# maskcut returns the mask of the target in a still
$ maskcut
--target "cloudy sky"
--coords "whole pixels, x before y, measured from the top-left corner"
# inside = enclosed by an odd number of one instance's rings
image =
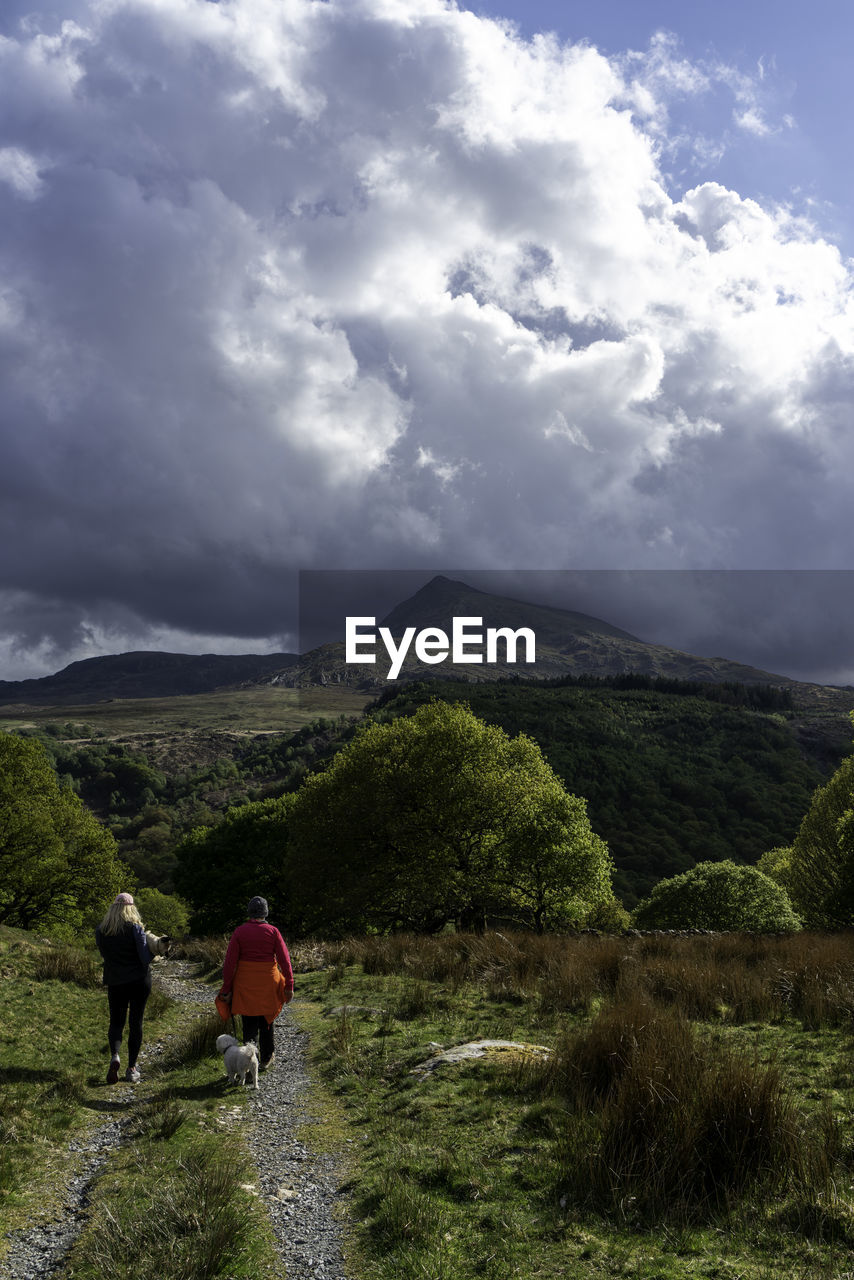
[[[725,2],[703,7],[662,0],[457,5],[440,0],[4,0],[0,35],[0,679],[45,674],[76,658],[132,648],[247,651],[295,647],[296,570],[329,568],[653,570],[847,570],[853,563],[851,399],[854,384],[852,112],[841,59],[854,34],[854,14],[835,0]],[[788,669],[854,681],[847,576],[801,572],[763,596],[765,639],[802,627]],[[709,605],[716,651],[746,660],[743,617]],[[598,611],[639,634],[618,595]]]

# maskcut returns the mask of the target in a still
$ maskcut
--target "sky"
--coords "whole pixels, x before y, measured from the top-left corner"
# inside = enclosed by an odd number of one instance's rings
[[[635,632],[666,622],[672,643],[752,661],[747,640],[760,629],[767,669],[854,684],[850,578],[853,562],[851,397],[854,384],[852,118],[842,62],[854,19],[843,3],[690,5],[639,0],[458,6],[438,0],[9,0],[0,12],[0,680],[48,674],[75,659],[128,650],[257,652],[296,648],[296,573],[302,569],[608,571],[594,611]],[[626,583],[670,583],[646,596]],[[754,599],[763,621],[745,622]]]

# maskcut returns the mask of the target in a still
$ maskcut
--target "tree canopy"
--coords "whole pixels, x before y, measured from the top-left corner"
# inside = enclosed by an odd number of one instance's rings
[[[234,808],[218,828],[195,830],[178,849],[177,889],[194,905],[193,926],[204,929],[227,929],[241,919],[246,898],[257,892],[268,898],[275,920],[289,929],[330,934],[361,930],[437,930],[453,920],[463,927],[479,927],[487,916],[510,919],[542,930],[552,925],[574,923],[614,906],[608,848],[590,827],[584,801],[567,793],[533,741],[521,735],[511,740],[502,729],[483,723],[466,706],[432,702],[412,716],[366,725],[321,771],[309,777],[295,794]]]
[[[695,928],[719,931],[786,932],[800,928],[800,922],[784,889],[755,867],[738,865],[728,859],[722,862],[705,862],[680,875],[659,882],[633,912],[633,922],[637,927],[655,929],[682,929]]]
[[[410,716],[366,726],[323,772],[310,776],[297,793],[288,823],[293,875],[319,927],[436,930],[451,920],[463,927],[477,927],[487,915],[513,918],[539,929],[558,923],[578,923],[599,904],[612,901],[611,864],[606,845],[591,829],[584,800],[568,794],[532,739],[519,735],[512,739],[500,728],[480,721],[466,705],[433,701]]]
[[[47,755],[38,742],[0,733],[0,922],[27,929],[63,926],[70,930],[96,920],[127,879],[127,871],[118,859],[115,841],[70,789],[61,787]]]
[[[845,759],[827,784],[817,789],[792,846],[788,873],[792,898],[808,926],[814,928],[833,928],[851,925],[854,920],[854,755]]]
[[[290,794],[282,797],[249,803],[229,810],[221,824],[214,828],[198,827],[178,846],[175,882],[180,892],[193,907],[191,925],[197,932],[210,933],[228,930],[244,920],[246,905],[252,896],[259,894],[269,901],[272,918],[296,927],[300,922],[288,880],[287,817],[295,798]]]
[[[154,888],[146,887],[137,890],[134,895],[136,905],[146,927],[156,934],[165,934],[176,937],[186,934],[188,930],[189,917],[188,908],[181,898],[175,895],[165,894]]]

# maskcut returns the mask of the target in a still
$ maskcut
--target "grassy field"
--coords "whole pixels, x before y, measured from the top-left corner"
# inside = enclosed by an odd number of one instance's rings
[[[345,1107],[357,1164],[350,1181],[369,1280],[442,1280],[619,1276],[666,1280],[695,1276],[759,1278],[848,1277],[854,1272],[854,1044],[854,939],[618,938],[542,939],[522,935],[460,936],[436,939],[365,939],[324,948],[325,970],[302,979],[301,990],[325,1009],[313,1021],[318,1067]],[[486,1037],[517,1043],[474,1060],[430,1066],[439,1049]]]
[[[0,730],[51,725],[71,727],[61,736],[86,738],[95,734],[126,741],[137,734],[154,735],[192,733],[219,730],[237,734],[292,733],[319,716],[357,715],[370,698],[368,694],[344,687],[322,687],[301,689],[267,686],[258,688],[154,699],[118,699],[82,705],[32,706],[5,706],[0,709]]]
[[[299,994],[293,1013],[311,1033],[314,1081],[312,1146],[346,1154],[348,1205],[357,1240],[348,1257],[348,1280],[477,1280],[634,1277],[638,1280],[849,1280],[854,1272],[854,936],[544,937],[493,933],[292,944]],[[86,1223],[62,1274],[68,1280],[123,1274],[129,1257],[140,1280],[272,1279],[270,1228],[252,1188],[241,1119],[244,1100],[225,1088],[211,1041],[222,1025],[161,997],[151,1005],[145,1038],[154,1052],[140,1087],[105,1089],[105,1001],[94,956],[0,928],[0,960],[7,1024],[18,1032],[0,1046],[2,1154],[0,1192],[4,1230],[52,1218],[60,1207],[55,1188],[80,1158],[67,1148],[108,1117],[125,1121],[124,1140],[92,1187]],[[487,1037],[512,1043],[470,1060],[443,1062],[442,1051]],[[195,951],[216,972],[223,943],[213,940]]]

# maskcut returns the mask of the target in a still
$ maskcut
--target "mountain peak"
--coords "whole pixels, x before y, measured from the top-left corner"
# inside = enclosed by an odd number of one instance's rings
[[[393,609],[381,623],[399,637],[407,627],[438,627],[450,632],[453,617],[480,616],[486,626],[519,628],[524,626],[535,629],[539,643],[561,645],[574,636],[583,635],[609,636],[617,639],[636,641],[636,637],[598,618],[548,605],[540,605],[490,593],[443,575],[437,575]]]

